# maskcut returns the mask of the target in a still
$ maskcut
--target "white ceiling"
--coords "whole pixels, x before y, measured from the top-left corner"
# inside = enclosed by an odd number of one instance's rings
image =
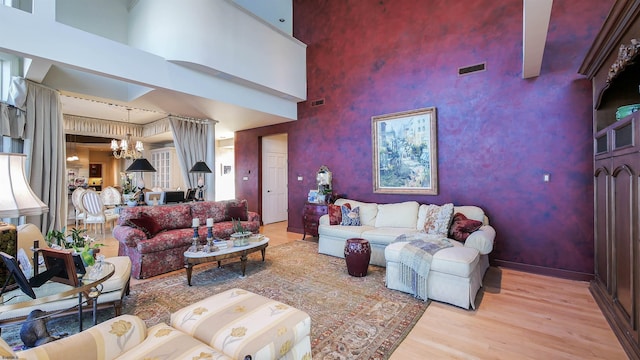
[[[216,139],[232,138],[235,131],[280,123],[288,120],[280,117],[214,100],[199,97],[159,88],[151,89],[115,79],[49,64],[42,60],[32,59],[30,74],[24,75],[29,79],[60,90],[63,114],[115,121],[129,122],[135,124],[147,124],[167,117],[171,115],[189,118],[217,120]],[[286,32],[292,25],[291,0],[271,0],[266,7],[262,0],[233,0],[237,3],[276,27]],[[171,140],[171,134],[167,133],[145,140],[145,142],[165,142]],[[135,6],[137,0],[120,0],[128,4],[129,8]],[[73,89],[66,87],[68,83],[73,83]],[[136,100],[129,101],[130,97]]]

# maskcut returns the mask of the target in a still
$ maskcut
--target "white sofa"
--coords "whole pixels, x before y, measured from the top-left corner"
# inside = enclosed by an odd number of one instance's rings
[[[319,253],[340,257],[344,257],[345,241],[350,238],[362,238],[369,241],[371,248],[371,265],[386,266],[386,280],[388,288],[410,293],[412,291],[400,279],[400,251],[408,242],[394,242],[400,235],[418,233],[424,228],[426,213],[426,205],[421,205],[414,201],[390,204],[365,203],[348,199],[338,199],[334,205],[350,204],[351,208],[359,207],[361,226],[330,225],[329,215],[322,215],[319,224]],[[482,209],[476,206],[454,206],[454,213],[462,213],[469,219],[481,221],[484,225],[477,231],[471,233],[464,243],[452,240],[453,247],[443,249],[434,254],[428,278],[428,298],[434,300],[449,303],[464,308],[475,307],[475,296],[482,284],[482,279],[489,266],[488,254],[493,250],[495,231],[489,224],[489,220]]]

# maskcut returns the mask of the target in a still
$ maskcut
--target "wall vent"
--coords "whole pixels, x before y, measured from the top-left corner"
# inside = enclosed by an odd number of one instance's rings
[[[319,99],[311,101],[311,107],[315,107],[324,105],[325,103],[325,99],[323,98],[321,99]]]
[[[469,75],[473,73],[484,71],[486,70],[486,62],[481,63],[473,65],[459,68],[458,71],[458,75],[461,76]]]

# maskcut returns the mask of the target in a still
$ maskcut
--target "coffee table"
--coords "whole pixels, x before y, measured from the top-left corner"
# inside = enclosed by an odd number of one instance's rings
[[[261,251],[262,256],[262,260],[264,263],[266,249],[270,238],[265,237],[261,240],[256,242],[249,242],[246,246],[232,247],[214,252],[207,253],[202,251],[194,252],[185,251],[184,253],[185,263],[188,285],[191,286],[192,269],[194,265],[216,261],[218,262],[218,267],[220,267],[222,260],[240,257],[241,262],[242,276],[244,278],[247,260],[247,255],[254,252]]]

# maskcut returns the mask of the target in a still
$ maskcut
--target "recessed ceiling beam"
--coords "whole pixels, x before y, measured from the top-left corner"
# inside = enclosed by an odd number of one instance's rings
[[[539,76],[541,72],[541,67],[550,19],[553,0],[523,0],[523,70],[522,77],[525,79]]]

